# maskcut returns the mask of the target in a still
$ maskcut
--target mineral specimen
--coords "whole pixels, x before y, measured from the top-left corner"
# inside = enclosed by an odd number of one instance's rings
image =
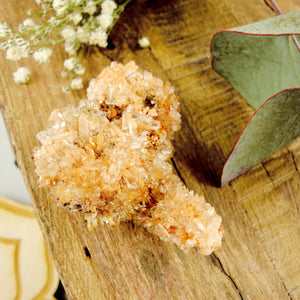
[[[206,203],[203,196],[195,195],[184,186],[178,176],[174,174],[170,160],[173,150],[171,142],[174,132],[180,129],[180,118],[178,98],[174,92],[174,88],[146,71],[141,71],[133,61],[125,65],[113,62],[110,67],[105,68],[97,78],[91,81],[87,91],[87,100],[81,100],[78,107],[71,106],[52,111],[47,129],[38,134],[38,138],[42,145],[34,151],[36,173],[39,177],[38,182],[40,186],[49,186],[53,197],[58,203],[75,211],[82,211],[91,230],[101,221],[113,225],[129,220],[144,226],[151,232],[158,235],[161,239],[175,242],[183,251],[195,246],[199,247],[204,254],[209,254],[221,245],[222,234],[221,219],[210,204]]]

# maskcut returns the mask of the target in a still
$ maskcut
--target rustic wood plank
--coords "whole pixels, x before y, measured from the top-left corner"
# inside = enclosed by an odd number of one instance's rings
[[[300,195],[299,179],[300,157],[300,143],[298,139],[222,189],[217,186],[222,166],[236,138],[254,111],[229,84],[210,68],[209,44],[213,33],[219,30],[258,21],[276,15],[265,2],[257,0],[251,1],[171,0],[167,1],[135,1],[130,4],[112,34],[114,48],[91,54],[87,67],[86,82],[97,74],[113,60],[125,62],[133,59],[142,67],[171,82],[176,88],[181,102],[183,125],[174,142],[176,153],[173,163],[188,187],[206,196],[207,200],[214,205],[222,217],[225,234],[222,248],[209,257],[202,256],[195,248],[187,254],[179,250],[175,245],[161,241],[141,227],[128,222],[114,228],[100,226],[92,232],[88,232],[80,214],[72,214],[60,208],[49,198],[48,190],[37,188],[31,156],[34,147],[38,145],[35,134],[44,128],[51,110],[71,104],[76,105],[85,95],[84,91],[64,95],[59,84],[61,80],[59,72],[64,55],[61,50],[56,51],[57,59],[49,66],[33,66],[33,75],[37,75],[29,86],[15,86],[10,75],[19,64],[6,61],[2,52],[0,58],[0,103],[17,159],[32,198],[33,204],[47,243],[52,253],[65,288],[70,299],[282,299],[300,299],[299,257],[300,221],[299,215]],[[18,19],[22,12],[21,6],[1,0],[1,4]],[[281,0],[279,4],[285,12],[300,7],[299,1]],[[151,49],[140,49],[137,45],[137,39],[144,34],[151,40]]]

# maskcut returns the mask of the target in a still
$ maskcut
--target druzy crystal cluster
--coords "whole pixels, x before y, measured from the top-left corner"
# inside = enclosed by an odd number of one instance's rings
[[[222,234],[221,219],[210,204],[206,203],[203,197],[189,191],[174,172],[170,160],[173,150],[171,142],[174,132],[180,129],[180,116],[178,99],[172,86],[155,77],[149,72],[140,70],[133,61],[125,65],[114,62],[110,66],[104,69],[99,76],[91,81],[87,91],[87,100],[81,100],[78,107],[69,106],[63,109],[54,110],[49,119],[48,127],[37,135],[42,146],[34,151],[36,170],[39,186],[49,186],[54,199],[63,206],[83,213],[90,229],[101,223],[108,223],[114,225],[130,220],[147,228],[150,232],[158,235],[161,239],[175,242],[181,249],[186,250],[192,247],[199,247],[204,254],[209,254],[221,245]]]

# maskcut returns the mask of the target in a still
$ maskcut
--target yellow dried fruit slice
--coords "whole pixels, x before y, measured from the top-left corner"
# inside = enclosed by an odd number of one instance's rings
[[[31,207],[16,202],[2,197],[0,197],[0,281],[1,299],[28,300],[34,299],[39,300],[55,299],[53,295],[57,289],[59,279],[51,257],[47,249],[40,229]]]

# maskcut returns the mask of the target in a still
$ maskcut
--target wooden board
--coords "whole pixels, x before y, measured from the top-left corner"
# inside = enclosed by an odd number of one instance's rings
[[[85,97],[85,91],[75,92],[66,95],[61,92],[63,80],[60,76],[60,70],[65,55],[61,48],[56,49],[54,61],[48,66],[32,66],[33,60],[23,62],[33,69],[32,85],[19,87],[11,80],[11,73],[21,64],[6,61],[4,52],[0,57],[0,97],[2,111],[15,153],[33,202],[34,208],[49,248],[52,254],[64,286],[70,299],[300,299],[300,182],[300,138],[295,141],[231,183],[221,188],[217,185],[222,166],[238,135],[251,115],[253,110],[232,86],[212,70],[209,46],[212,35],[219,30],[239,26],[275,16],[267,1],[257,0],[195,0],[143,1],[132,1],[111,33],[113,48],[93,52],[86,60],[87,71],[85,76],[86,84],[114,59],[124,63],[134,59],[137,64],[174,85],[180,97],[183,123],[174,143],[176,153],[173,162],[182,179],[188,187],[205,196],[223,218],[224,236],[222,248],[210,256],[203,256],[197,249],[193,249],[187,254],[179,250],[174,244],[163,242],[142,228],[131,223],[125,223],[116,228],[101,226],[89,233],[80,214],[71,214],[58,207],[50,200],[48,190],[37,188],[31,151],[38,145],[36,133],[43,129],[51,110],[71,104],[76,105],[80,99]],[[1,18],[18,20],[25,10],[19,2],[1,0]],[[284,12],[300,8],[299,0],[277,0]],[[137,39],[144,35],[150,39],[151,49],[139,49]]]

